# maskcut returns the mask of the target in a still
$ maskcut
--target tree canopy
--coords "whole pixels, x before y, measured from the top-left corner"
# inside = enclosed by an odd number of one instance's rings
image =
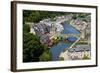
[[[24,10],[23,13],[24,21],[23,19],[24,23],[27,22],[35,22],[36,23],[42,20],[42,19],[49,18],[55,18],[53,17],[58,16],[66,14],[67,13],[62,12],[58,12],[44,11],[34,11],[28,10]]]
[[[45,58],[45,61],[47,61],[51,59],[50,55],[51,54],[46,52],[49,50],[48,47],[40,43],[40,40],[38,36],[34,35],[31,33],[29,33],[29,26],[25,24],[23,27],[23,31],[24,29],[23,34],[23,62],[37,62],[42,60],[44,60],[40,58],[40,56]]]

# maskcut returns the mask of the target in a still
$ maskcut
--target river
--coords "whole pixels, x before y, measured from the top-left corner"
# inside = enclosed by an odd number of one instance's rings
[[[55,45],[50,48],[50,51],[52,55],[52,61],[58,61],[60,53],[62,52],[67,48],[71,46],[71,42],[69,45],[69,43],[61,42],[63,41],[60,42],[56,45]],[[70,25],[66,23],[63,23],[64,30],[63,30],[61,34],[80,34],[80,32],[76,29]],[[73,38],[69,37],[71,41],[72,40],[75,40],[73,41],[78,40],[74,38],[76,37],[71,37]],[[66,37],[66,39],[67,39],[67,38]]]

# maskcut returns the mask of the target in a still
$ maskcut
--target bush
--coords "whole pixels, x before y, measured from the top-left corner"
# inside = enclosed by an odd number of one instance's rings
[[[83,59],[82,57],[83,60],[90,59],[89,56],[84,54]]]
[[[50,52],[44,52],[39,58],[40,61],[50,61],[51,59]]]
[[[63,61],[65,59],[63,57],[59,57],[59,61]]]
[[[26,32],[30,32],[30,28],[29,25],[25,24],[23,26],[23,31]]]

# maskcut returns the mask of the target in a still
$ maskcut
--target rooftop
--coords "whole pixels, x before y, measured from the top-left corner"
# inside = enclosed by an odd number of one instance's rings
[[[74,48],[68,49],[69,52],[79,52],[86,51],[90,51],[91,50],[91,46],[89,45],[78,45]]]

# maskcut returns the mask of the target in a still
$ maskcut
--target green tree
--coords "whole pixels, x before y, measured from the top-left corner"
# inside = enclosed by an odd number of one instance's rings
[[[44,11],[34,11],[28,10],[24,10],[23,13],[23,23],[28,22],[32,22],[36,23],[44,19],[49,18],[53,19],[55,16],[66,15],[66,13],[62,12],[58,12]]]
[[[42,54],[50,49],[46,46],[41,44],[40,41],[39,37],[30,33],[25,31],[23,34],[23,62],[36,62],[40,61],[39,57],[42,55],[44,55]],[[47,56],[50,56],[50,53],[47,53]],[[49,60],[45,57],[47,61]]]
[[[44,49],[42,45],[40,45],[39,38],[37,36],[30,33],[24,32],[23,39],[23,61],[25,62],[29,62],[33,61],[31,62],[35,61],[39,61],[39,56],[43,53]]]
[[[45,52],[39,57],[40,61],[50,61],[51,59],[50,52],[48,51],[46,52]]]
[[[83,59],[82,57],[83,60],[90,59],[89,56],[84,54]]]
[[[29,25],[25,24],[22,26],[24,27],[23,30],[25,32],[30,32],[30,28]]]

